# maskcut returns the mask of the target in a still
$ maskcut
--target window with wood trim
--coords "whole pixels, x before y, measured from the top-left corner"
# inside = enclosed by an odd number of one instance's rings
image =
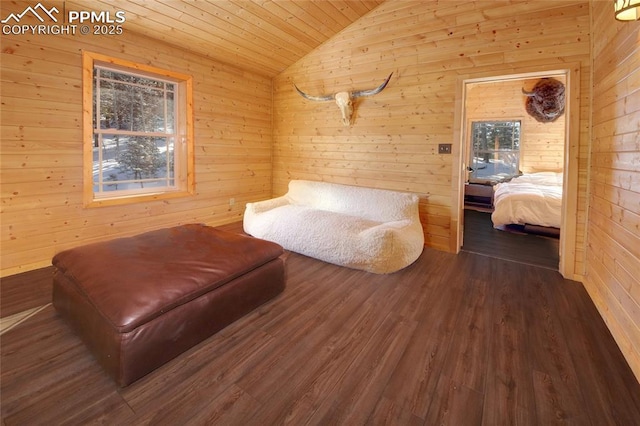
[[[520,144],[521,136],[521,120],[507,120],[503,121],[471,121],[471,151],[469,182],[476,183],[499,182],[519,175]]]
[[[194,169],[192,91],[192,81],[190,76],[84,51],[83,56],[84,136],[85,140],[84,157],[84,193],[86,206],[122,204],[190,195],[194,189]]]

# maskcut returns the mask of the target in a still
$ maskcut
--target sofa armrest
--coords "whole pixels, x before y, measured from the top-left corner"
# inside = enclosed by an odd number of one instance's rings
[[[289,200],[285,196],[275,198],[246,204],[246,211],[254,214],[259,213],[265,212],[281,206],[289,204]]]
[[[399,241],[404,241],[406,244],[420,246],[424,245],[424,236],[422,226],[418,221],[409,219],[404,219],[402,220],[385,222],[367,229],[359,234],[365,238],[372,238],[381,237],[384,235],[399,237]]]

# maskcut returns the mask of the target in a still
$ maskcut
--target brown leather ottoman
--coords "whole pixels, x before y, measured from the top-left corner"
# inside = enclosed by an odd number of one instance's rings
[[[54,256],[53,304],[57,311],[78,333],[105,369],[120,386],[126,386],[175,357],[282,292],[285,286],[284,250],[277,244],[200,225],[193,224],[149,232],[136,236],[92,244],[64,251]]]

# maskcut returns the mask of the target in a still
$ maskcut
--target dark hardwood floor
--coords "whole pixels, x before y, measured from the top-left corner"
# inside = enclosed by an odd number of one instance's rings
[[[470,252],[557,270],[559,269],[559,238],[543,235],[515,231],[511,232],[495,229],[491,220],[491,213],[469,209],[464,209],[464,234],[462,250]]]
[[[464,252],[456,256],[427,248],[415,264],[392,275],[377,275],[335,266],[293,253],[287,259],[288,282],[286,292],[132,385],[120,389],[105,375],[84,346],[49,306],[1,336],[1,412],[4,425],[102,424],[117,425],[146,424],[270,425],[274,424],[399,425],[636,425],[640,424],[640,387],[581,284],[563,279],[556,271]],[[20,275],[21,287],[15,279],[2,281],[3,310],[5,291],[17,304],[29,297],[19,292],[50,292],[51,282],[43,271]]]

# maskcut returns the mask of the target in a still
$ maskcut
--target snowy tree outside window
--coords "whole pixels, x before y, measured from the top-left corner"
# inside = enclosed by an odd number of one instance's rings
[[[82,51],[83,73],[83,198],[85,207],[97,207],[128,204],[192,196],[195,192],[195,166],[193,100],[193,77],[187,74],[93,52]]]
[[[175,187],[174,148],[177,135],[175,121],[177,115],[175,98],[178,86],[173,82],[148,77],[102,67],[95,66],[93,79],[94,106],[93,189],[96,196],[114,191],[126,191],[135,190],[136,193],[161,189],[170,189]]]
[[[519,175],[519,162],[521,131],[521,123],[518,119],[511,121],[473,121],[471,128],[471,154],[469,182],[498,181]]]

